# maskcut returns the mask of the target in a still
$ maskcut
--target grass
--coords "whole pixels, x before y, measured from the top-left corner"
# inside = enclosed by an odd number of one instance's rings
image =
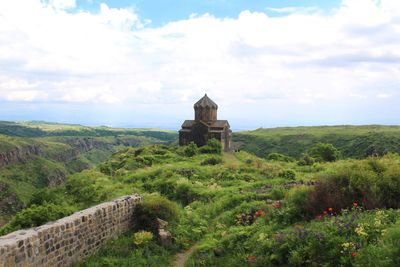
[[[261,128],[253,131],[234,133],[234,141],[238,142],[242,144],[242,149],[256,154],[261,157],[265,157],[269,154],[275,152],[298,158],[306,151],[319,142],[332,144],[341,151],[343,158],[363,158],[373,155],[382,155],[388,152],[400,153],[400,126],[384,126],[380,125],[358,126],[326,126],[304,127],[286,127],[265,129]]]
[[[126,146],[140,146],[174,141],[176,137],[175,132],[153,129],[127,129],[103,127],[89,127],[78,125],[63,124],[40,122],[8,122],[0,121],[0,153],[14,159],[0,170],[0,183],[9,185],[10,193],[15,193],[20,203],[27,204],[34,193],[50,184],[52,180],[56,181],[61,176],[61,182],[68,175],[96,166],[110,157],[113,153]],[[27,155],[28,146],[34,146],[40,150],[39,155],[33,154]],[[0,210],[6,209],[9,205],[3,202],[0,195]],[[12,207],[7,210],[14,212]],[[19,151],[19,155],[14,154]]]

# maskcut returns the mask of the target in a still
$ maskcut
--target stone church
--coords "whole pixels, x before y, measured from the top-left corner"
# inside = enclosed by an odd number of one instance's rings
[[[214,138],[221,141],[224,151],[230,151],[232,146],[231,141],[232,131],[230,130],[230,126],[227,120],[217,120],[217,112],[218,108],[217,104],[206,95],[194,104],[195,116],[195,120],[185,120],[179,133],[179,145],[186,145],[193,141],[199,147],[207,144],[208,140]]]

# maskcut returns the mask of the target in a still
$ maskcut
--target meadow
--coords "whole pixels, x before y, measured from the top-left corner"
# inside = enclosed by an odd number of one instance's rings
[[[178,252],[195,246],[194,253],[187,262],[188,266],[398,266],[400,262],[400,214],[399,210],[400,176],[400,155],[393,153],[360,159],[340,158],[340,152],[332,145],[318,144],[303,152],[303,156],[298,159],[275,153],[264,159],[244,151],[233,153],[222,153],[219,143],[214,141],[199,149],[193,144],[186,147],[179,147],[172,145],[155,145],[136,148],[126,148],[116,153],[97,167],[69,176],[64,186],[43,189],[33,197],[28,208],[18,213],[0,230],[3,234],[20,228],[31,227],[66,215],[72,212],[124,194],[141,193],[145,199],[136,212],[136,227],[131,231],[112,240],[96,254],[75,266],[170,266]],[[167,230],[171,232],[173,243],[164,246],[157,235],[156,217],[168,222]]]

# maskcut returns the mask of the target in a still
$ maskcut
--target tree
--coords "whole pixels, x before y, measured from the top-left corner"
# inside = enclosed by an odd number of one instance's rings
[[[327,143],[318,143],[308,151],[308,155],[320,162],[332,162],[338,160],[340,154],[338,149],[336,148],[331,144]]]

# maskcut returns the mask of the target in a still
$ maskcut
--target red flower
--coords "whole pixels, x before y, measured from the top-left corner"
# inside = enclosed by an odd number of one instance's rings
[[[325,216],[328,212],[327,211],[323,211],[323,213]]]
[[[359,255],[358,254],[356,251],[353,251],[351,255],[353,256],[351,257],[355,257]]]
[[[328,207],[328,211],[331,212],[333,211],[333,208],[330,207],[329,209]]]
[[[247,261],[250,262],[254,262],[256,260],[256,256],[252,255],[251,255],[247,257]]]
[[[255,219],[259,217],[264,217],[266,215],[264,211],[263,210],[259,210],[255,212],[253,216],[254,218]]]
[[[354,202],[353,205],[353,207],[357,208],[359,204],[356,202]]]

